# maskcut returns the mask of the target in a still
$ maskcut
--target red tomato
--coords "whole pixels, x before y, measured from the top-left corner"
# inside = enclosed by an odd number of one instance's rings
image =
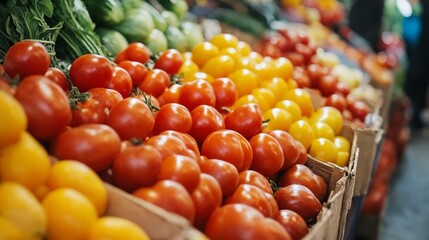
[[[199,147],[197,142],[196,141],[193,137],[186,133],[179,132],[174,130],[167,130],[160,133],[158,134],[161,135],[170,135],[176,137],[177,137],[182,140],[187,148],[195,153],[195,156],[199,157],[200,155]]]
[[[178,51],[174,49],[168,49],[162,53],[156,61],[154,67],[154,68],[159,69],[161,69],[165,71],[170,75],[177,74],[184,61],[182,54]]]
[[[167,179],[175,181],[181,183],[186,189],[190,194],[194,191],[199,184],[200,180],[201,171],[197,162],[193,158],[176,154],[174,154],[162,160],[161,170],[158,176],[158,181],[163,180],[167,180]]]
[[[233,105],[234,103],[238,98],[238,94],[236,86],[234,82],[229,78],[216,78],[211,84],[213,87],[215,94],[215,102],[216,102],[215,106],[218,111],[221,111],[222,107],[229,107]]]
[[[158,149],[159,152],[161,153],[162,159],[166,159],[166,158],[176,154],[191,157],[196,159],[197,157],[193,151],[187,148],[184,142],[181,138],[171,135],[157,135],[150,137],[145,143],[145,144],[153,146]]]
[[[7,75],[12,79],[18,76],[22,79],[28,76],[33,75],[44,75],[48,69],[50,65],[50,57],[43,44],[35,41],[22,41],[16,43],[8,49],[4,58],[4,70]]]
[[[109,126],[101,124],[86,124],[70,129],[63,132],[56,138],[52,146],[52,154],[59,159],[73,159],[84,163],[97,172],[100,172],[110,167],[114,160],[121,150],[121,142],[117,133]]]
[[[306,69],[309,77],[312,83],[312,87],[314,88],[318,88],[319,86],[319,82],[321,78],[329,73],[329,69],[318,64],[309,64]]]
[[[293,78],[296,82],[299,88],[307,88],[311,87],[311,81],[306,72],[302,71],[303,70],[298,70],[298,66],[293,72]],[[300,69],[302,69],[301,67]]]
[[[263,216],[259,211],[252,207],[242,204],[228,204],[214,211],[207,223],[204,233],[212,240],[259,240],[263,239],[284,240],[290,240],[291,238],[289,235],[279,223]]]
[[[337,79],[335,76],[328,74],[329,75],[322,76],[319,81],[318,84],[318,88],[321,92],[323,96],[327,97],[335,93],[337,89],[338,80]]]
[[[74,85],[82,92],[88,91],[93,88],[99,87],[106,88],[108,85],[113,73],[114,68],[112,64],[106,57],[98,55],[92,54],[86,54],[81,56],[74,60],[70,68],[69,75],[70,79]]]
[[[151,53],[149,49],[142,43],[138,42],[134,42],[134,43],[129,44],[126,49],[125,49],[119,53],[115,60],[116,64],[126,60],[139,62],[143,64],[147,62],[150,58]]]
[[[206,105],[200,105],[191,111],[192,121],[192,125],[191,129],[189,133],[198,143],[202,143],[207,136],[211,133],[218,130],[225,129],[225,125],[223,117],[214,107]]]
[[[160,106],[162,106],[168,103],[179,103],[179,101],[180,91],[183,85],[177,84],[173,84],[168,88],[160,95],[158,99],[160,104]]]
[[[208,174],[202,173],[200,182],[196,189],[192,192],[191,196],[195,207],[195,221],[194,225],[199,229],[204,230],[205,226],[208,219],[213,212],[221,206],[222,202],[222,193],[221,188],[219,184],[214,177]]]
[[[254,170],[260,173],[265,176],[269,176],[274,174],[279,171],[282,167],[284,163],[284,156],[282,148],[279,142],[275,138],[268,134],[264,133],[259,133],[250,139],[249,142],[252,148],[253,153],[253,157],[252,162],[250,169]]]
[[[163,131],[168,130],[173,130],[185,133],[187,133],[191,130],[192,124],[192,119],[191,114],[187,108],[182,105],[175,103],[170,103],[162,106],[159,110],[155,119],[155,125],[153,130],[153,134],[157,134]]]
[[[180,183],[170,180],[165,180],[157,182],[154,186],[147,188],[141,188],[134,192],[133,195],[158,206],[168,211],[182,216],[188,220],[192,224],[195,218],[195,208],[193,203],[192,198],[186,189]]]
[[[191,111],[195,108],[200,105],[208,105],[214,108],[216,99],[214,88],[206,80],[197,79],[197,80],[186,82],[181,89],[181,92],[179,98],[179,103],[185,106]]]
[[[142,82],[138,87],[139,89],[147,94],[157,97],[158,97],[165,92],[164,91],[170,86],[170,76],[164,70],[158,69],[154,69],[149,71]]]
[[[253,152],[252,147],[247,139],[244,138],[241,134],[237,134],[240,139],[241,139],[240,143],[242,147],[243,153],[244,154],[243,165],[241,169],[238,171],[241,171],[248,170],[250,167],[252,163],[253,156]]]
[[[296,146],[297,144],[300,153],[298,158],[295,164],[305,164],[307,161],[307,150],[303,144],[301,142],[297,141],[296,142]]]
[[[210,159],[219,159],[230,163],[234,165],[238,171],[242,169],[245,158],[242,146],[240,141],[244,141],[240,138],[238,133],[232,130],[219,130],[213,132],[207,136],[202,145],[201,150],[201,154],[205,156]]]
[[[111,78],[107,85],[107,88],[116,90],[117,91],[125,98],[130,96],[132,89],[132,80],[130,76],[126,70],[120,67],[114,67],[113,73]]]
[[[296,52],[288,52],[282,55],[292,62],[293,66],[304,66],[305,62],[304,56]]]
[[[238,185],[239,178],[239,174],[237,170],[234,165],[228,162],[222,160],[214,159],[206,159],[208,160],[200,161],[199,165],[202,172],[210,175],[214,177],[218,182],[220,186],[222,191],[222,195],[225,196],[229,194],[235,190]]]
[[[267,193],[272,194],[273,194],[273,191],[269,182],[266,177],[261,174],[260,173],[253,170],[246,170],[239,173],[239,185],[242,184],[250,184],[258,187]]]
[[[52,139],[59,134],[64,131],[66,127],[71,123],[72,116],[67,95],[57,84],[42,76],[38,75],[33,75],[23,79],[16,90],[15,97],[21,104],[25,111],[28,121],[27,130],[36,138],[43,141]]]
[[[227,204],[240,203],[248,205],[253,207],[261,212],[265,217],[269,217],[273,218],[277,217],[278,209],[277,204],[272,204],[269,202],[275,202],[273,195],[267,193],[261,189],[253,185],[249,184],[240,184],[237,188],[232,194],[228,195],[226,199],[224,204],[227,205]],[[273,209],[272,205],[273,206],[277,207],[277,209]]]
[[[336,93],[343,95],[345,97],[349,96],[350,90],[347,84],[343,82],[339,81],[337,84],[336,89]]]
[[[284,210],[280,210],[280,213],[276,219],[285,229],[289,234],[293,240],[299,240],[303,238],[309,231],[308,227],[305,221],[301,216],[294,212],[290,210],[282,209]]]
[[[133,146],[127,147],[120,153],[116,157],[113,163],[112,169],[114,184],[125,191],[132,192],[143,187],[148,187],[156,183],[159,174],[161,170],[162,159],[161,155],[157,149],[149,145],[142,145],[140,146]]]
[[[347,103],[346,98],[342,95],[335,93],[326,98],[325,106],[331,106],[336,108],[340,111],[342,112],[346,109],[347,105]]]
[[[145,65],[139,62],[126,60],[118,63],[118,66],[126,70],[132,79],[133,85],[135,87],[139,86],[142,83],[146,76],[149,70],[148,69]]]
[[[281,130],[273,130],[268,132],[268,134],[275,138],[279,143],[283,151],[284,161],[283,165],[281,169],[282,170],[283,170],[291,166],[296,163],[300,154],[299,149],[299,148],[296,143],[297,142],[288,132]]]
[[[281,52],[278,46],[275,45],[271,43],[264,43],[260,52],[262,56],[266,56],[274,58],[278,58],[281,57]]]
[[[362,122],[366,122],[365,121],[366,116],[370,113],[371,110],[368,105],[364,102],[359,100],[353,102],[347,106],[348,110],[352,113],[353,117],[358,119],[362,121]]]
[[[141,101],[135,98],[126,98],[114,106],[111,110],[106,120],[106,124],[112,127],[118,133],[122,140],[128,140],[132,138],[139,138],[143,140],[150,134],[154,126],[154,117],[151,112],[151,111],[147,105]]]
[[[280,210],[285,209],[292,210],[298,214],[307,222],[314,220],[322,209],[322,205],[312,192],[306,187],[301,185],[293,184],[279,189],[275,194],[275,198],[278,204]]]
[[[4,77],[5,76],[0,74],[0,90],[2,90],[8,93],[13,96],[14,96],[15,92],[15,88],[11,86],[9,82],[5,77]]]
[[[311,61],[310,60],[314,53],[313,52],[308,45],[301,43],[297,43],[295,46],[295,52],[296,52],[301,55],[302,55],[304,59],[304,63],[307,64]]]
[[[258,104],[253,103],[250,103],[240,106],[227,114],[226,114],[224,118],[225,124],[226,129],[230,129],[236,131],[248,139],[252,138],[255,135],[262,132],[262,124],[263,118],[261,110]]]
[[[70,89],[70,84],[67,79],[64,73],[60,69],[52,67],[50,67],[46,72],[44,75],[44,76],[57,84],[67,93]]]
[[[323,179],[320,181],[316,177],[317,175],[313,173],[313,171],[306,166],[301,164],[295,164],[289,168],[282,174],[278,180],[278,187],[284,187],[293,184],[299,184],[304,186],[311,190],[316,197],[322,202],[326,194],[327,186]]]
[[[347,109],[346,109],[342,111],[343,120],[352,121],[353,121],[353,114]]]

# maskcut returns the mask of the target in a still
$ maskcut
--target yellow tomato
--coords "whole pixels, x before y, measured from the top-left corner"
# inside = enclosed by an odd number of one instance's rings
[[[341,167],[346,167],[344,166],[348,165],[350,156],[349,152],[340,151],[338,152],[337,161],[334,163]]]
[[[46,195],[50,192],[50,189],[45,185],[41,185],[38,187],[34,190],[33,189],[33,193],[38,200],[41,201],[43,200]]]
[[[254,96],[250,94],[246,94],[248,95],[244,95],[238,98],[236,102],[231,106],[232,111],[233,110],[245,104],[250,103],[255,103],[259,105],[261,109],[262,112],[264,112],[268,110],[269,109],[268,104],[265,100],[261,99],[258,99]]]
[[[97,212],[94,206],[84,195],[77,191],[69,188],[60,188],[49,193],[42,202],[42,205],[48,217],[47,236],[49,240],[86,240],[91,229],[97,221]]]
[[[209,42],[201,42],[194,46],[192,50],[192,59],[199,67],[203,67],[206,62],[210,59],[218,55],[219,53],[219,49],[214,45]]]
[[[7,219],[0,217],[0,239],[3,240],[28,240],[32,238],[26,234],[20,229],[12,222]]]
[[[282,97],[287,90],[288,92],[287,84],[284,79],[277,77],[269,79],[265,80],[264,79],[261,83],[260,81],[259,87],[261,88],[265,88],[269,89],[274,92],[276,100],[277,101],[281,100]]]
[[[215,78],[224,77],[226,77],[233,72],[234,72],[235,68],[235,63],[232,57],[231,57],[227,55],[219,55],[217,56],[212,58],[207,61],[202,68],[201,71],[206,73],[209,74]]]
[[[34,195],[26,188],[22,185],[15,182],[2,182],[0,185],[0,217],[9,221],[19,229],[26,235],[31,236],[31,239],[38,239],[46,233],[47,217],[41,205]]]
[[[183,60],[186,60],[184,61],[188,60],[192,60],[192,52],[183,52],[182,54]]]
[[[258,63],[260,63],[261,62],[263,58],[262,57],[258,52],[252,51],[251,51],[248,56],[249,58],[253,59]]]
[[[0,181],[15,181],[23,185],[32,191],[46,182],[48,176],[51,163],[47,152],[40,143],[36,140],[28,133],[24,132],[16,143],[0,148]]]
[[[239,41],[237,37],[231,34],[226,33],[223,33],[216,35],[210,39],[210,43],[211,43],[216,46],[221,50],[222,49],[230,47],[233,48],[237,48],[238,44]]]
[[[279,108],[272,108],[264,112],[263,116],[264,120],[267,120],[266,126],[264,127],[264,131],[267,132],[273,130],[279,130],[288,131],[292,123],[292,116],[286,110]]]
[[[210,75],[204,72],[203,72],[197,71],[199,72],[195,72],[192,76],[188,76],[190,77],[185,80],[188,81],[192,81],[197,79],[201,79],[206,81],[210,83],[212,83],[214,80],[214,78]]]
[[[18,101],[14,99],[11,95],[1,90],[0,91],[0,111],[1,115],[0,120],[0,147],[17,142],[21,135],[25,130],[27,126],[27,119],[23,108]]]
[[[191,60],[185,60],[182,65],[179,71],[179,73],[183,73],[183,81],[186,82],[194,80],[193,78],[194,78],[195,73],[199,71],[199,69],[198,65]]]
[[[328,106],[324,106],[316,110],[312,115],[310,119],[311,123],[318,122],[323,122],[331,126],[334,131],[334,132],[337,136],[341,131],[343,127],[343,117],[341,112],[337,109],[333,107]]]
[[[298,104],[301,110],[303,116],[305,116],[310,117],[314,111],[314,107],[312,101],[311,95],[306,90],[298,88],[294,89],[292,89],[286,92],[283,97],[284,100],[290,100]]]
[[[273,91],[267,88],[256,88],[252,90],[251,94],[255,96],[256,98],[260,99],[264,99],[267,103],[269,107],[273,107],[275,103],[275,95]]]
[[[292,62],[288,59],[283,57],[282,57],[275,59],[271,64],[273,65],[274,73],[276,77],[280,77],[286,80],[292,77],[293,70],[293,66]]]
[[[239,41],[237,45],[237,48],[236,48],[242,56],[248,56],[252,50],[251,46],[246,42],[242,41]]]
[[[237,49],[229,47],[227,48],[225,48],[220,51],[219,55],[227,55],[231,57],[234,61],[236,63],[240,62],[239,61],[242,57],[240,53]]]
[[[298,88],[298,84],[297,83],[293,78],[289,78],[286,82],[287,82],[288,88],[289,89],[294,89]]]
[[[342,136],[336,136],[334,139],[334,143],[338,150],[339,151],[346,152],[350,152],[351,146],[351,145],[348,139]]]
[[[107,216],[109,217],[104,217],[100,218],[92,228],[89,234],[88,240],[120,240],[124,239],[131,240],[148,240],[150,239],[146,232],[133,222],[129,220],[117,217],[113,217]]]
[[[47,186],[52,190],[60,188],[71,188],[78,191],[87,197],[94,205],[99,215],[103,214],[106,208],[107,202],[107,192],[104,186],[102,181],[94,171],[84,164],[77,161],[67,160],[57,162],[52,166],[47,182]]]
[[[289,132],[295,140],[299,141],[306,149],[308,149],[312,143],[314,139],[314,133],[310,124],[307,122],[303,120],[299,120],[297,121],[292,123],[289,129]]]
[[[327,139],[323,138],[316,138],[312,143],[310,147],[310,155],[322,161],[335,163],[337,161],[338,155],[338,151],[333,142]]]
[[[292,120],[293,122],[298,121],[301,117],[302,115],[301,110],[298,104],[292,101],[288,100],[280,100],[275,104],[275,108],[276,107],[284,109],[289,112],[292,116]]]
[[[311,124],[315,137],[316,138],[325,138],[331,141],[334,141],[335,135],[334,130],[328,124],[321,122],[315,122]]]
[[[275,78],[273,77],[278,77],[272,64],[262,61],[255,65],[254,69],[255,73],[259,76],[259,78],[263,80],[270,79]]]
[[[258,84],[258,78],[256,74],[251,71],[247,69],[239,69],[228,75],[228,79],[229,78],[235,83],[239,97],[251,93],[253,89],[257,88]]]
[[[237,71],[239,69],[245,68],[250,70],[255,71],[255,67],[257,64],[256,60],[249,57],[241,57],[236,63],[236,67]]]

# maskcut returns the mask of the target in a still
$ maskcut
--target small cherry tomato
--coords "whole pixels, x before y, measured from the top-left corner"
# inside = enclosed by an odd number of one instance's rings
[[[182,65],[184,61],[184,60],[180,52],[174,49],[168,49],[162,53],[156,61],[154,67],[154,68],[159,69],[161,69],[165,71],[170,75],[177,74]]]
[[[81,92],[87,91],[93,88],[99,87],[106,88],[108,85],[113,73],[114,69],[112,64],[106,57],[98,55],[92,54],[85,54],[75,59],[71,65],[69,73],[70,79],[75,87],[76,86]]]

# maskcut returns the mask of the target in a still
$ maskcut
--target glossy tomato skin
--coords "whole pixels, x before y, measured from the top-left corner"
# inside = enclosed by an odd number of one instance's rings
[[[188,220],[192,224],[195,218],[195,207],[193,203],[191,195],[188,192],[180,183],[170,180],[165,180],[157,182],[154,186],[147,188],[141,188],[134,192],[133,195],[147,201],[160,207],[170,212],[175,213],[182,216]]]
[[[82,92],[88,91],[92,88],[100,87],[104,88],[107,87],[112,76],[114,69],[111,62],[105,57],[99,55],[93,54],[86,54],[81,56],[74,60],[70,68],[69,75],[70,79],[74,85]]]
[[[132,138],[139,138],[143,140],[147,138],[154,127],[155,121],[154,117],[151,111],[147,105],[141,101],[135,98],[126,98],[114,106],[111,110],[106,120],[106,124],[112,127],[118,134],[122,140],[128,140]]]
[[[131,146],[127,147],[116,156],[112,166],[112,171],[114,184],[118,187],[128,192],[132,192],[143,187],[148,187],[156,183],[159,174],[161,170],[162,159],[161,155],[157,149],[148,145],[142,145],[140,146]]]
[[[162,106],[168,103],[179,103],[179,101],[180,91],[183,85],[179,84],[174,84],[169,87],[160,95],[158,99],[160,103],[160,106]]]
[[[296,140],[297,147],[298,145],[299,152],[299,156],[296,162],[296,164],[305,164],[307,161],[307,150],[301,142],[297,141]]]
[[[207,221],[210,216],[215,210],[221,206],[222,202],[222,193],[221,188],[219,184],[214,177],[208,174],[202,173],[200,182],[196,188],[191,194],[192,199],[195,207],[195,220],[194,224],[198,229],[203,230],[205,227]]]
[[[239,173],[239,185],[244,184],[250,184],[255,186],[261,189],[267,193],[272,195],[273,193],[270,183],[267,178],[258,172],[257,172],[253,170],[246,170]]]
[[[229,107],[233,105],[234,103],[238,98],[238,94],[237,89],[235,84],[231,79],[227,78],[216,78],[211,84],[214,90],[215,94],[215,102],[216,102],[215,106],[218,111],[221,111],[222,107]]]
[[[284,210],[280,210],[278,217],[276,219],[285,229],[289,234],[293,240],[298,240],[303,238],[309,231],[308,227],[305,221],[301,216],[294,212],[290,210],[282,209]]]
[[[181,183],[186,189],[190,194],[196,189],[200,181],[201,170],[196,160],[190,157],[174,154],[162,160],[161,170],[158,176],[158,181],[165,180],[172,180]]]
[[[149,70],[148,69],[145,65],[139,62],[125,60],[127,61],[122,61],[117,65],[120,67],[126,70],[130,76],[132,80],[133,86],[136,87],[140,85],[143,81],[145,78]]]
[[[44,75],[48,69],[50,64],[50,57],[45,47],[41,43],[34,41],[22,41],[15,44],[9,48],[4,57],[4,70],[7,75],[12,79],[18,76],[22,79],[28,76],[33,75]]]
[[[184,106],[180,104],[174,103],[170,103],[162,106],[159,110],[155,119],[155,123],[153,131],[154,134],[157,134],[163,131],[170,130],[174,130],[180,132],[187,133],[191,130],[192,124],[192,118],[191,114],[188,109]]]
[[[225,125],[223,116],[213,107],[208,105],[200,105],[191,111],[192,121],[192,125],[191,129],[189,133],[198,143],[202,143],[207,136],[211,133],[218,130],[225,129]]]
[[[358,119],[362,121],[362,122],[366,122],[365,121],[366,116],[370,113],[371,110],[368,105],[364,102],[359,100],[353,102],[347,106],[348,110],[352,113],[353,117]]]
[[[178,51],[174,49],[168,49],[162,53],[156,61],[154,67],[155,68],[162,69],[171,75],[176,74],[177,74],[184,61],[182,54]]]
[[[216,179],[219,184],[221,188],[222,195],[225,196],[233,192],[237,188],[239,179],[239,174],[237,170],[234,165],[228,162],[222,160],[214,159],[208,159],[203,161],[199,161],[199,165],[202,172],[208,174],[212,176]]]
[[[155,135],[149,138],[148,138],[145,144],[153,146],[160,152],[163,160],[170,156],[178,154],[181,155],[194,158],[196,161],[196,154],[191,150],[187,148],[183,140],[179,137],[172,135]]]
[[[213,86],[205,80],[197,79],[197,80],[186,82],[181,89],[181,93],[179,97],[179,103],[185,106],[191,111],[195,108],[200,105],[208,105],[214,108],[216,101],[216,97]]]
[[[85,124],[65,131],[58,136],[53,143],[52,148],[52,154],[59,159],[73,159],[84,163],[97,172],[101,172],[111,166],[116,156],[121,151],[121,142],[117,133],[109,126],[101,124]]]
[[[134,42],[130,44],[129,44],[127,48],[123,50],[125,54],[125,60],[136,61],[144,64],[145,63],[150,59],[151,51],[142,43],[138,42]]]
[[[289,167],[296,163],[300,154],[299,149],[296,143],[296,141],[288,132],[281,130],[273,130],[268,132],[268,134],[276,139],[279,143],[283,151],[284,161],[283,165],[281,169],[282,170],[284,170]]]
[[[133,84],[131,77],[126,70],[120,67],[116,66],[113,70],[112,76],[110,80],[107,85],[107,88],[116,90],[117,91],[121,94],[123,98],[129,97],[131,93],[132,89],[132,82]]]
[[[71,123],[72,116],[67,95],[60,86],[45,77],[37,75],[32,75],[22,80],[17,89],[16,90],[15,97],[21,104],[25,110],[28,121],[28,125],[27,129],[33,136],[39,140],[44,141],[50,140],[62,132]]]
[[[57,84],[67,93],[70,89],[70,85],[64,73],[59,69],[54,67],[50,67],[46,72],[44,75],[44,76]]]
[[[319,81],[318,84],[318,88],[322,94],[323,96],[327,97],[335,93],[337,89],[338,79],[334,75],[328,74],[329,75],[322,76]]]
[[[262,121],[263,119],[261,110],[258,104],[253,103],[249,103],[241,106],[226,114],[224,118],[225,124],[226,129],[230,129],[238,132],[247,139],[251,138],[255,135],[262,132]]]
[[[157,97],[158,97],[165,92],[164,91],[170,86],[170,77],[166,71],[159,69],[152,69],[147,73],[144,79],[138,87],[140,90],[147,94]]]
[[[260,173],[265,176],[269,176],[274,174],[279,171],[282,167],[284,163],[284,157],[283,151],[279,142],[275,138],[268,134],[264,133],[259,133],[250,139],[249,142],[252,148],[253,156],[252,163],[250,168]]]
[[[181,139],[187,148],[195,153],[195,156],[199,157],[200,155],[199,147],[198,144],[194,138],[188,134],[173,130],[167,130],[160,133],[158,134],[161,135],[169,135],[180,138]]]
[[[314,195],[318,198],[318,200],[322,202],[326,194],[327,186],[323,179],[320,182],[320,179],[316,178],[316,174],[312,173],[314,172],[306,166],[301,164],[295,164],[286,170],[279,178],[278,183],[279,187],[284,187],[293,184],[299,184],[305,186],[312,191]]]
[[[291,239],[288,233],[282,228],[280,224],[274,221],[271,221],[263,216],[259,211],[252,207],[242,204],[228,204],[214,211],[208,221],[204,232],[210,239],[217,240],[242,240],[279,239],[289,240]]]
[[[346,98],[343,95],[335,93],[326,98],[325,106],[331,106],[336,108],[341,112],[343,112],[347,107],[347,102]]]
[[[312,192],[307,187],[297,184],[291,184],[278,190],[275,195],[275,198],[278,204],[279,210],[286,209],[291,210],[299,214],[306,222],[310,222],[315,219],[321,210],[322,209],[322,205]]]

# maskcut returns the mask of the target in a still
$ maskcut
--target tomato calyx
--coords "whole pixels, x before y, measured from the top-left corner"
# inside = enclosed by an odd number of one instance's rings
[[[130,139],[129,138],[129,142],[134,146],[139,146],[143,144],[143,139],[136,137],[134,137]]]
[[[262,122],[262,128],[266,128],[268,124],[268,121],[269,123],[270,119],[264,119]]]
[[[132,91],[130,96],[134,97],[137,96],[142,96],[143,98],[143,102],[148,106],[152,113],[156,112],[160,110],[159,107],[155,106],[152,102],[151,100],[152,96],[150,94],[149,98],[146,93],[142,91],[138,88],[134,88]]]
[[[178,73],[180,74],[175,74],[170,76],[170,83],[171,85],[176,84],[183,85],[184,73]]]
[[[91,95],[87,92],[85,92],[81,93],[77,87],[73,86],[72,86],[69,92],[69,100],[71,109],[80,110],[79,106],[78,108],[78,103],[82,103],[86,101],[90,96]]]
[[[267,179],[273,192],[273,195],[275,195],[275,194],[280,188],[276,182],[269,177],[267,177]]]

